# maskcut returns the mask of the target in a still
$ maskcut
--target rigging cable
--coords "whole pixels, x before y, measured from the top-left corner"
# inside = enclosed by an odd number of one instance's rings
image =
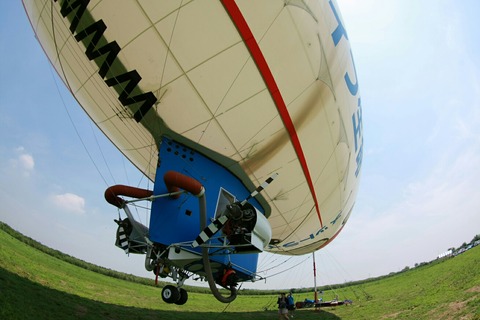
[[[50,69],[56,88],[65,110],[72,125],[83,147],[95,168],[107,187],[108,184],[106,179],[101,172],[99,168],[93,158],[79,132],[66,105],[65,101],[62,96],[58,84],[52,71],[52,66]],[[53,41],[54,43],[58,61],[64,78],[69,91],[73,94],[73,91],[67,78],[64,69],[57,44],[53,16],[54,11],[53,8],[53,3],[52,1],[50,7],[51,11],[52,33]]]
[[[295,256],[292,256],[288,258],[282,262],[277,265],[276,265],[272,267],[267,268],[260,271],[257,271],[257,273],[262,273],[276,268],[282,265],[292,259]],[[279,258],[277,258],[275,259],[270,263],[276,262],[275,261]]]
[[[73,119],[71,114],[68,109],[65,101],[61,93],[60,88],[56,79],[54,72],[52,70],[53,64],[52,62],[49,69],[51,74],[57,91],[63,106],[71,123],[74,130],[82,145],[90,160],[94,167],[106,186],[110,186],[106,178],[103,174],[93,157],[80,133]],[[66,85],[70,93],[75,96],[69,81],[66,75],[57,43],[56,34],[55,30],[56,30],[53,17],[54,11],[53,6],[53,2],[51,2],[50,10],[51,18],[51,23],[53,43],[54,43],[58,62]],[[99,149],[106,166],[114,183],[115,183],[115,179],[107,162],[105,156],[100,147],[100,145],[96,135],[93,127],[90,122],[90,127],[96,143],[98,148]],[[135,206],[137,214],[137,217],[140,217],[137,206]],[[139,186],[143,179],[143,175],[142,175],[139,182]],[[144,220],[146,220],[148,225],[148,218]],[[149,212],[146,212],[147,217]],[[124,167],[125,171],[126,171],[125,165]],[[147,181],[151,181],[148,178]],[[139,219],[140,221],[143,219]]]
[[[300,265],[309,259],[311,258],[309,257],[306,258],[300,262],[292,266],[291,267],[276,273],[271,275],[267,277],[264,277],[265,279],[273,277],[288,271],[298,266],[299,265]]]
[[[97,146],[100,153],[107,169],[109,173],[111,178],[112,178],[113,184],[116,184],[116,182],[109,165],[103,152],[101,148],[93,127],[90,121],[89,123],[90,127]]]
[[[329,254],[328,255],[340,270],[345,274],[351,278],[353,278],[351,276],[342,265],[343,264],[340,264],[330,252],[325,248],[324,250],[325,254]],[[372,298],[372,296],[364,289],[363,284],[357,284],[356,286],[358,287],[366,299],[367,300],[373,299]],[[357,294],[353,288],[353,285],[348,285],[349,289],[352,290],[352,291],[357,299],[359,299],[358,295]]]

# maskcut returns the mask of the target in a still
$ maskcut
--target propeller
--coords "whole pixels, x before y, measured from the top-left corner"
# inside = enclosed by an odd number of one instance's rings
[[[278,175],[278,173],[274,173],[251,193],[247,198],[240,202],[236,202],[228,205],[227,204],[225,214],[220,216],[216,219],[210,224],[200,233],[192,244],[192,247],[195,248],[203,244],[211,239],[219,230],[223,228],[226,223],[230,220],[234,220],[236,221],[241,220],[249,221],[255,217],[255,212],[251,209],[246,206],[247,202],[252,198],[256,196],[270,184]]]
[[[125,229],[126,225],[124,221],[122,220],[114,220],[119,226],[117,230],[117,246],[124,250],[127,255],[129,252],[129,246],[128,237],[127,233]]]

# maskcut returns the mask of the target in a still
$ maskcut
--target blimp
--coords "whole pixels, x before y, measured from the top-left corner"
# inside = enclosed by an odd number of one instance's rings
[[[333,0],[173,0],[165,1],[143,0],[22,0],[36,37],[48,58],[65,85],[92,121],[134,166],[153,183],[149,190],[123,184],[110,186],[104,194],[106,200],[122,214],[114,220],[117,226],[115,245],[129,254],[145,254],[145,268],[157,277],[171,278],[173,283],[163,287],[161,297],[166,303],[185,304],[189,297],[183,285],[188,278],[207,281],[213,295],[221,302],[228,303],[236,298],[239,284],[258,280],[257,263],[260,254],[302,255],[314,252],[326,246],[339,234],[352,213],[358,189],[363,156],[362,108],[358,81],[349,38],[337,3]],[[129,208],[138,202],[147,202],[150,216],[148,226],[136,220]]]

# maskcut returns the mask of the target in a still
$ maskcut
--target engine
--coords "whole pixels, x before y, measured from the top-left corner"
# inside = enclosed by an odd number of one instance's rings
[[[229,218],[222,231],[229,241],[230,245],[234,246],[236,252],[243,253],[262,252],[265,247],[269,244],[272,234],[270,225],[268,221],[261,212],[248,202],[243,204],[239,202],[235,202],[226,206],[225,215]]]

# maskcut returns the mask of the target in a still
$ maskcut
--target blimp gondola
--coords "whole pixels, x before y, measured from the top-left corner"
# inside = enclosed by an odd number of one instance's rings
[[[105,199],[123,214],[117,222],[116,245],[127,253],[145,254],[145,268],[158,276],[172,278],[175,284],[165,286],[162,291],[163,301],[183,305],[189,297],[183,286],[186,279],[197,278],[206,280],[216,298],[223,303],[235,300],[239,283],[258,280],[257,263],[259,254],[264,251],[287,255],[302,255],[316,251],[331,242],[343,228],[352,211],[357,193],[363,155],[362,109],[357,76],[349,40],[337,3],[333,0],[279,0],[259,1],[237,0],[179,0],[163,1],[141,0],[22,0],[38,41],[67,88],[95,124],[135,167],[154,183],[151,190],[123,185],[110,186],[105,192]],[[149,226],[136,221],[128,206],[139,201],[151,202]],[[220,292],[218,287],[226,289],[227,294]]]

